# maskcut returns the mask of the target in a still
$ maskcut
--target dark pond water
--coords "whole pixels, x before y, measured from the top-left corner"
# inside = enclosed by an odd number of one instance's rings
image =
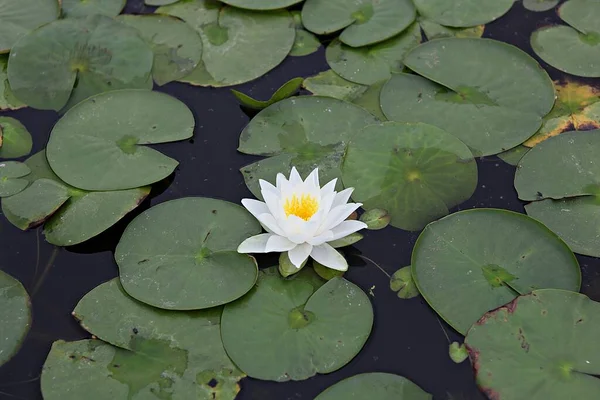
[[[113,259],[113,251],[125,226],[138,213],[157,203],[186,196],[209,196],[238,203],[243,197],[252,197],[244,184],[239,168],[254,161],[256,157],[240,154],[236,151],[239,134],[249,120],[228,89],[196,88],[176,83],[157,89],[175,96],[187,104],[194,113],[197,121],[193,141],[157,146],[161,151],[181,162],[174,177],[153,190],[153,196],[133,213],[107,232],[83,244],[69,248],[55,248],[44,241],[41,229],[23,233],[0,217],[0,268],[19,279],[31,295],[33,306],[33,325],[23,347],[16,357],[0,368],[0,399],[41,399],[39,380],[41,369],[52,342],[58,339],[75,340],[90,337],[69,315],[78,300],[97,285],[116,276],[118,271]],[[469,362],[454,364],[447,355],[449,341],[460,340],[460,336],[440,321],[421,297],[401,301],[388,287],[388,278],[378,269],[353,256],[347,278],[373,294],[372,300],[375,312],[374,330],[364,349],[352,362],[340,371],[301,382],[275,383],[246,379],[242,381],[241,400],[281,400],[312,399],[322,390],[340,380],[358,373],[380,371],[403,375],[434,395],[434,399],[484,399],[476,387]],[[513,187],[514,168],[495,157],[479,159],[479,185],[473,197],[459,208],[494,207],[524,212],[523,203],[519,201]],[[383,230],[367,232],[365,238],[352,250],[372,259],[390,274],[409,263],[413,245],[418,235],[389,227]],[[558,21],[554,11],[539,13],[528,12],[518,2],[509,13],[487,27],[485,36],[511,43],[531,53],[528,37],[535,28]],[[239,90],[264,100],[282,84],[293,77],[313,75],[328,68],[322,50],[310,56],[288,59],[272,72],[253,82],[241,86]],[[58,118],[56,113],[25,109],[1,114],[15,117],[25,124],[34,137],[34,153],[44,148],[51,128]],[[584,274],[582,292],[600,302],[600,259],[578,256]],[[152,8],[143,6],[143,0],[129,0],[126,13],[152,12]],[[563,79],[565,75],[542,63],[553,79]],[[261,267],[274,266],[276,258],[259,258]]]

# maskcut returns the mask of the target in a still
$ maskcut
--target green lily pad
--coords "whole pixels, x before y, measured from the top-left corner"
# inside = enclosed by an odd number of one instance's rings
[[[466,344],[460,344],[457,342],[452,342],[449,347],[449,356],[452,360],[454,362],[458,364],[463,362],[464,361],[468,358],[468,351],[465,345]]]
[[[354,48],[345,45],[338,40],[334,40],[327,48],[326,53],[327,61],[332,70],[347,80],[364,85],[370,85],[380,81],[389,79],[394,73],[402,72],[404,66],[402,61],[406,53],[421,42],[421,32],[418,24],[414,24],[403,33],[385,41],[368,47]]]
[[[406,266],[396,271],[392,276],[390,280],[390,289],[395,292],[397,292],[398,297],[404,299],[408,299],[413,298],[419,295],[419,291],[415,284],[413,279],[411,270],[411,266]]]
[[[180,0],[144,0],[144,2],[146,5],[155,6],[160,6],[169,5],[177,2]]]
[[[529,151],[528,147],[521,145],[514,147],[514,148],[498,154],[498,157],[507,163],[511,165],[516,166],[525,154]]]
[[[517,398],[557,400],[568,399],[594,400],[600,392],[600,354],[597,343],[597,334],[600,330],[600,304],[581,294],[567,291],[547,289],[534,291],[530,294],[519,297],[509,304],[486,314],[469,331],[465,341],[471,358],[479,388],[490,398]]]
[[[0,158],[17,158],[29,154],[32,148],[32,139],[31,135],[25,126],[24,126],[16,119],[8,117],[0,117]]]
[[[557,199],[586,195],[595,195],[600,194],[600,165],[596,162],[598,151],[600,147],[600,130],[578,132],[567,132],[544,141],[530,150],[520,161],[515,176],[515,187],[521,200],[532,201],[548,198]]]
[[[425,43],[415,48],[407,54],[404,60],[405,65],[422,76],[405,74],[394,75],[381,91],[381,108],[388,119],[403,122],[423,122],[437,126],[456,136],[471,148],[476,156],[493,155],[517,146],[535,133],[541,125],[542,119],[551,109],[554,103],[554,89],[550,78],[534,59],[514,46],[489,39],[445,38]]]
[[[296,32],[295,40],[292,48],[289,54],[291,56],[304,56],[309,55],[317,51],[321,47],[321,43],[317,37],[313,34],[303,29],[298,29],[297,27]]]
[[[337,370],[352,360],[364,345],[370,334],[373,322],[373,310],[368,296],[358,287],[342,278],[334,278],[324,284],[311,268],[305,268],[289,280],[280,277],[276,267],[260,271],[257,284],[251,292],[240,300],[225,306],[222,317],[221,332],[223,343],[227,352],[235,364],[250,377],[264,380],[281,381],[308,379],[318,373],[329,373]]]
[[[97,14],[113,17],[117,16],[124,8],[127,0],[61,0],[63,16],[68,18],[73,17],[79,18]]]
[[[432,308],[455,329],[462,334],[486,312],[507,303],[520,294],[524,294],[540,288],[554,288],[578,291],[581,283],[581,274],[577,260],[565,243],[541,223],[525,215],[504,210],[488,209],[474,209],[456,213],[428,225],[419,237],[412,253],[412,271],[415,282],[420,292]]]
[[[305,176],[318,166],[321,181],[326,182],[341,176],[340,166],[349,140],[365,126],[378,122],[374,116],[362,108],[346,102],[331,98],[314,96],[301,96],[284,100],[268,107],[255,116],[241,133],[238,151],[248,154],[260,155],[270,157],[241,168],[246,185],[257,198],[262,198],[259,185],[259,178],[273,183],[278,173],[288,174],[294,165],[301,175]],[[341,189],[341,182],[338,181],[337,189]]]
[[[31,305],[29,296],[20,282],[11,276],[0,270],[0,367],[8,361],[15,355],[22,345],[31,325]]]
[[[214,0],[190,0],[158,8],[157,13],[173,15],[182,19],[192,26],[201,36],[203,44],[202,61],[190,75],[181,79],[182,82],[200,86],[230,86],[253,80],[265,74],[282,62],[293,47],[295,35],[295,27],[293,19],[287,10],[255,12],[232,7],[223,7],[223,4]]]
[[[426,19],[421,18],[419,21],[420,26],[428,40],[433,40],[433,39],[449,37],[466,38],[481,38],[485,29],[485,25],[478,25],[473,27],[463,28],[457,28],[447,27]]]
[[[377,400],[431,400],[432,396],[424,391],[418,386],[409,380],[401,376],[392,374],[375,372],[356,375],[345,379],[333,385],[317,396],[314,400],[362,400],[366,399]]]
[[[558,11],[559,17],[570,26],[559,25],[544,27],[534,32],[531,37],[531,45],[535,53],[548,64],[564,72],[574,75],[588,77],[600,77],[600,3],[594,0],[570,0],[562,4]]]
[[[408,27],[415,20],[416,14],[415,8],[410,0],[362,0],[358,1],[352,0],[331,0],[327,1],[313,0],[307,0],[304,4],[302,11],[302,20],[305,27],[310,31],[317,34],[328,34],[344,29],[338,38],[347,46],[358,47],[369,45],[386,40],[398,34]]]
[[[231,91],[241,104],[241,105],[252,109],[261,110],[277,102],[287,98],[298,92],[303,82],[303,78],[293,78],[284,84],[273,94],[269,100],[264,101],[256,100],[249,96],[241,92],[232,89]]]
[[[547,11],[555,7],[561,0],[523,0],[523,5],[527,10],[537,12],[542,12]]]
[[[301,2],[302,0],[222,0],[223,3],[236,7],[244,9],[253,10],[273,10],[285,8]]]
[[[115,258],[119,266],[121,283],[129,295],[143,302],[159,308],[178,310],[204,309],[228,303],[242,296],[252,288],[257,278],[257,264],[251,256],[237,253],[237,248],[242,241],[261,232],[261,226],[244,208],[228,202],[209,198],[182,198],[157,205],[138,216],[127,227],[116,249]]]
[[[134,300],[125,293],[117,277],[109,282],[101,284],[83,297],[73,312],[73,316],[80,321],[82,327],[100,339],[118,347],[135,352],[142,348],[146,348],[152,353],[158,353],[161,348],[170,349],[175,359],[180,361],[170,364],[182,366],[177,373],[170,391],[172,396],[189,399],[233,399],[240,389],[237,382],[244,376],[234,365],[226,354],[221,339],[220,320],[221,308],[198,311],[176,312],[159,310]],[[145,387],[138,383],[151,384],[157,377],[144,373],[137,383],[133,374],[135,370],[122,371],[130,376],[121,376],[121,382],[129,385],[131,389]],[[131,393],[122,399],[130,398],[136,394]],[[139,357],[143,358],[143,354],[137,354],[135,358]]]
[[[122,90],[99,94],[75,106],[62,117],[53,128],[47,147],[48,162],[55,173],[68,184],[84,190],[104,191],[130,189],[154,183],[167,177],[176,169],[178,162],[149,147],[142,145],[171,142],[186,139],[193,135],[194,125],[194,116],[184,103],[164,93],[141,90]]]
[[[368,126],[359,134],[354,136],[349,143],[342,168],[343,183],[347,187],[354,187],[353,200],[362,203],[365,210],[376,208],[385,210],[391,215],[391,225],[406,230],[419,230],[432,221],[448,214],[449,209],[468,199],[475,190],[477,183],[477,165],[469,149],[460,141],[453,136],[433,126],[422,124],[407,124],[391,122]]]
[[[7,53],[14,45],[18,40],[25,36],[30,32],[43,25],[58,19],[60,12],[59,2],[56,0],[0,0],[0,53]]]
[[[152,69],[152,75],[154,80],[159,86],[183,78],[193,71],[200,62],[202,57],[202,40],[196,31],[188,24],[175,17],[156,15],[122,15],[116,19],[140,31],[141,37],[145,39],[154,52],[154,61]]]
[[[38,29],[20,40],[11,51],[8,67],[9,82],[16,97],[33,108],[58,110],[70,107],[91,96],[105,91],[128,88],[152,88],[151,73],[153,61],[153,54],[151,49],[139,35],[137,30],[102,15],[94,15],[84,18],[70,18],[53,22]]]
[[[0,110],[14,110],[26,107],[26,105],[22,102],[16,98],[10,86],[8,79],[7,69],[8,65],[8,54],[0,54]]]
[[[483,25],[493,21],[499,18],[507,12],[512,6],[515,0],[466,0],[458,1],[436,0],[413,0],[416,7],[420,15],[439,24],[450,27],[472,27],[476,25]]]
[[[24,190],[28,184],[28,180],[23,178],[31,173],[30,168],[24,163],[13,161],[0,162],[0,197],[7,197],[12,196]]]

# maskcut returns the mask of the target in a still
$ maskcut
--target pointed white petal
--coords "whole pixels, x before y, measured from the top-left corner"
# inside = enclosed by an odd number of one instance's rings
[[[237,250],[240,253],[263,253],[267,252],[266,247],[268,241],[273,235],[269,233],[261,234],[249,238],[242,242],[239,246]]]
[[[314,246],[318,246],[322,244],[333,240],[334,235],[332,231],[326,231],[321,234],[312,238],[308,239],[307,242],[308,243]]]
[[[367,228],[367,224],[360,221],[352,220],[345,220],[331,230],[333,238],[327,241],[336,240],[342,238],[360,230]]]
[[[321,198],[323,198],[331,194],[335,194],[335,187],[337,183],[337,178],[334,178],[333,180],[329,182],[324,186],[320,189],[321,193]]]
[[[266,244],[266,253],[275,252],[282,252],[291,250],[297,246],[297,245],[286,238],[281,236],[276,235],[272,235],[269,239]]]
[[[281,191],[283,185],[288,182],[287,178],[281,173],[278,173],[276,177],[276,188],[280,190]]]
[[[265,213],[258,216],[257,218],[263,227],[267,232],[276,234],[280,236],[286,236],[283,230],[279,226],[273,215],[269,213]]]
[[[308,176],[304,182],[314,187],[320,188],[319,179],[318,168],[315,168]]]
[[[325,243],[319,246],[314,246],[310,255],[314,260],[327,267],[333,269],[340,271],[348,271],[348,266],[347,262],[343,256],[339,252],[329,245]]]
[[[309,256],[314,247],[308,243],[304,243],[297,246],[288,252],[288,256],[291,262],[299,269],[302,264]]]
[[[329,214],[323,222],[319,229],[323,232],[323,231],[330,230],[334,228],[342,222],[362,205],[361,203],[351,203],[344,205],[333,208],[332,209]]]
[[[242,199],[241,204],[257,219],[259,215],[270,212],[269,211],[269,210],[266,204],[266,203],[253,199]]]
[[[294,215],[290,215],[290,216],[280,221],[280,225],[285,235],[281,235],[286,237],[293,242],[297,244],[301,244],[307,241],[307,239],[314,235],[314,224],[309,225],[308,222]]]
[[[279,189],[272,185],[271,183],[261,179],[259,179],[259,184],[261,189],[261,193],[264,195],[265,192],[271,192],[275,194],[275,195],[279,195],[280,192]]]
[[[301,184],[304,182],[303,181],[295,167],[292,167],[290,174],[289,182],[290,182],[292,186],[296,186]]]
[[[281,198],[277,195],[271,192],[263,192],[263,197],[268,208],[267,212],[273,215],[277,220],[281,218],[285,217],[284,211],[281,202]]]
[[[346,204],[350,198],[354,190],[354,188],[347,188],[347,189],[341,191],[341,192],[337,193],[333,202],[332,207],[333,208]]]

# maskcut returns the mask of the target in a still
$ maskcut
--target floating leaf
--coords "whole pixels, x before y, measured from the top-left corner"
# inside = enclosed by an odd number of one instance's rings
[[[339,277],[343,277],[346,271],[335,270],[327,267],[321,264],[314,260],[312,260],[312,265],[314,270],[318,276],[328,281],[334,278]]]
[[[344,29],[338,38],[348,46],[357,47],[369,45],[386,40],[398,34],[408,27],[415,20],[416,14],[414,6],[410,0],[381,0],[377,1],[331,0],[326,1],[314,0],[307,0],[304,4],[302,11],[302,20],[305,27],[310,31],[317,34],[329,34]]]
[[[123,15],[116,19],[138,30],[142,38],[146,40],[154,53],[154,61],[152,69],[152,75],[154,80],[159,86],[183,78],[193,71],[200,62],[202,57],[202,40],[196,31],[189,25],[177,18],[158,15]]]
[[[32,139],[31,135],[25,126],[24,126],[16,119],[8,117],[0,117],[0,158],[17,158],[29,154],[32,148]]]
[[[59,3],[55,0],[0,0],[0,53],[5,53],[9,51],[19,39],[25,36],[30,32],[41,26],[57,19],[60,13]]]
[[[349,140],[365,126],[377,122],[376,118],[362,108],[346,102],[331,98],[312,96],[300,96],[275,103],[260,112],[241,133],[238,151],[245,153],[270,157],[241,168],[247,186],[257,198],[262,198],[258,182],[260,178],[274,183],[277,173],[288,174],[294,165],[301,175],[306,175],[318,166],[322,182],[327,182],[341,175],[340,166]],[[342,188],[339,180],[337,188]]]
[[[433,40],[433,39],[449,37],[466,38],[480,38],[483,34],[485,29],[485,25],[478,25],[473,27],[463,28],[454,28],[443,26],[432,21],[420,18],[419,21],[420,26],[428,40]]]
[[[319,39],[313,34],[303,29],[296,29],[296,34],[294,44],[289,54],[291,56],[305,56],[313,53],[317,51],[321,46]]]
[[[15,95],[22,101],[34,108],[59,110],[64,107],[68,108],[93,95],[110,90],[129,88],[152,88],[151,73],[154,54],[135,29],[128,27],[106,16],[93,15],[85,18],[74,18],[55,21],[40,28],[25,37],[12,49],[8,66],[8,75],[10,84]]]
[[[496,154],[519,145],[537,131],[541,125],[541,120],[551,109],[554,103],[554,89],[550,78],[534,59],[514,46],[488,39],[470,39],[446,38],[427,42],[410,51],[404,59],[406,66],[422,76],[403,74],[394,75],[381,90],[381,108],[388,119],[403,122],[423,122],[437,126],[456,136],[471,148],[476,156],[482,156]]]
[[[555,7],[561,0],[523,0],[523,6],[528,10],[536,12],[542,12],[547,11]]]
[[[360,220],[366,224],[367,224],[367,229],[372,230],[377,230],[385,228],[390,222],[391,218],[389,214],[386,210],[380,209],[371,209],[361,215]]]
[[[177,2],[180,0],[144,0],[144,2],[146,5],[155,6],[160,6],[169,5]]]
[[[567,291],[547,289],[534,291],[530,294],[519,297],[510,303],[484,315],[469,331],[465,340],[475,372],[478,386],[490,398],[517,398],[557,400],[570,398],[592,400],[597,398],[600,391],[600,355],[597,344],[597,334],[600,330],[600,305],[581,294]]]
[[[453,362],[457,363],[457,364],[461,363],[467,359],[468,357],[468,352],[466,347],[464,344],[460,344],[457,342],[452,342],[450,346],[449,347],[449,355]]]
[[[355,232],[343,238],[328,242],[328,244],[335,248],[339,248],[349,246],[363,239],[364,236],[360,233],[359,232]]]
[[[399,400],[431,400],[432,396],[424,391],[418,386],[402,376],[386,373],[366,373],[353,376],[345,379],[333,385],[317,396],[314,400],[362,400],[366,399],[377,400],[386,400],[390,399]]]
[[[523,145],[520,145],[504,152],[498,154],[498,157],[507,163],[511,165],[516,166],[524,155],[529,151],[529,148]]]
[[[412,277],[411,266],[406,266],[396,271],[392,276],[390,280],[390,289],[395,292],[397,292],[398,297],[404,299],[409,299],[418,296],[419,294],[418,288],[416,286]]]
[[[31,305],[29,296],[20,282],[6,273],[0,270],[0,367],[12,358],[20,348],[28,332],[31,325]]]
[[[517,295],[527,293],[539,288],[554,288],[577,291],[580,287],[581,275],[577,259],[562,240],[538,221],[524,215],[504,210],[488,209],[474,209],[453,214],[427,226],[417,240],[412,255],[412,271],[415,282],[420,292],[433,309],[458,332],[465,334],[468,329],[483,313],[496,308],[514,299]],[[503,278],[498,280],[492,278],[499,275]]]
[[[6,161],[0,163],[0,197],[7,197],[12,196],[24,190],[28,184],[28,180],[23,178],[30,174],[31,170],[26,164],[14,161]]]
[[[99,94],[75,106],[62,117],[53,128],[47,147],[47,155],[48,161],[54,172],[68,184],[81,189],[99,191],[130,189],[153,183],[165,178],[177,168],[178,162],[149,147],[142,145],[169,142],[186,139],[193,135],[194,125],[194,118],[190,110],[179,100],[163,93],[140,90],[122,90]]]
[[[292,279],[282,279],[274,266],[259,273],[259,279],[254,289],[240,300],[225,306],[222,317],[221,334],[226,351],[236,365],[250,377],[265,380],[282,381],[307,379],[318,373],[330,373],[344,366],[360,351],[370,334],[373,322],[373,311],[369,298],[360,288],[342,278],[335,278],[324,284],[311,268],[305,268]]]
[[[407,124],[391,122],[368,126],[359,134],[352,138],[347,149],[342,169],[343,184],[347,187],[355,187],[352,197],[356,202],[363,202],[363,208],[367,211],[374,208],[386,210],[391,217],[391,225],[406,230],[420,230],[429,222],[448,214],[449,209],[468,199],[475,190],[477,182],[477,168],[476,163],[470,151],[460,140],[436,127],[424,124]]]
[[[245,94],[233,89],[231,91],[241,104],[246,107],[259,110],[263,109],[277,102],[290,97],[298,91],[302,84],[304,78],[293,78],[284,84],[273,94],[269,100],[265,101],[256,100]]]
[[[303,0],[222,0],[222,2],[235,7],[252,10],[272,10],[286,8],[290,6],[301,2]]]
[[[75,17],[79,18],[97,14],[113,17],[117,16],[122,11],[126,4],[127,0],[60,0],[62,8],[63,16],[68,18]]]
[[[458,2],[443,0],[413,0],[416,7],[420,15],[429,20],[435,21],[439,24],[450,27],[472,27],[476,25],[482,25],[494,21],[506,13],[512,7],[514,0],[463,0]]]
[[[127,227],[116,249],[115,258],[119,267],[121,282],[129,295],[143,302],[159,308],[175,310],[185,310],[209,308],[231,302],[248,292],[256,282],[257,268],[255,260],[247,255],[237,253],[237,248],[243,240],[261,232],[260,224],[240,206],[224,201],[207,198],[194,198],[188,197],[159,204],[137,216]]]
[[[26,107],[26,105],[15,97],[9,83],[8,78],[7,70],[8,62],[8,54],[0,54],[0,110],[14,110]]]
[[[294,265],[289,258],[288,252],[282,252],[279,257],[279,261],[278,268],[280,274],[285,278],[297,273],[306,265],[307,261],[308,260],[304,260],[304,261],[299,268]]]

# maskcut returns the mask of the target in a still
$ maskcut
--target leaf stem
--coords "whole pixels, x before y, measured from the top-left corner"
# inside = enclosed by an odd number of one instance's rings
[[[391,275],[388,273],[380,266],[374,261],[371,259],[365,256],[357,254],[357,256],[368,262],[372,263],[375,266],[381,271],[390,279],[391,279]]]
[[[58,247],[54,247],[53,251],[48,260],[40,277],[35,284],[31,292],[30,296],[33,297],[37,292],[43,283],[58,254],[59,250],[59,248]]]

